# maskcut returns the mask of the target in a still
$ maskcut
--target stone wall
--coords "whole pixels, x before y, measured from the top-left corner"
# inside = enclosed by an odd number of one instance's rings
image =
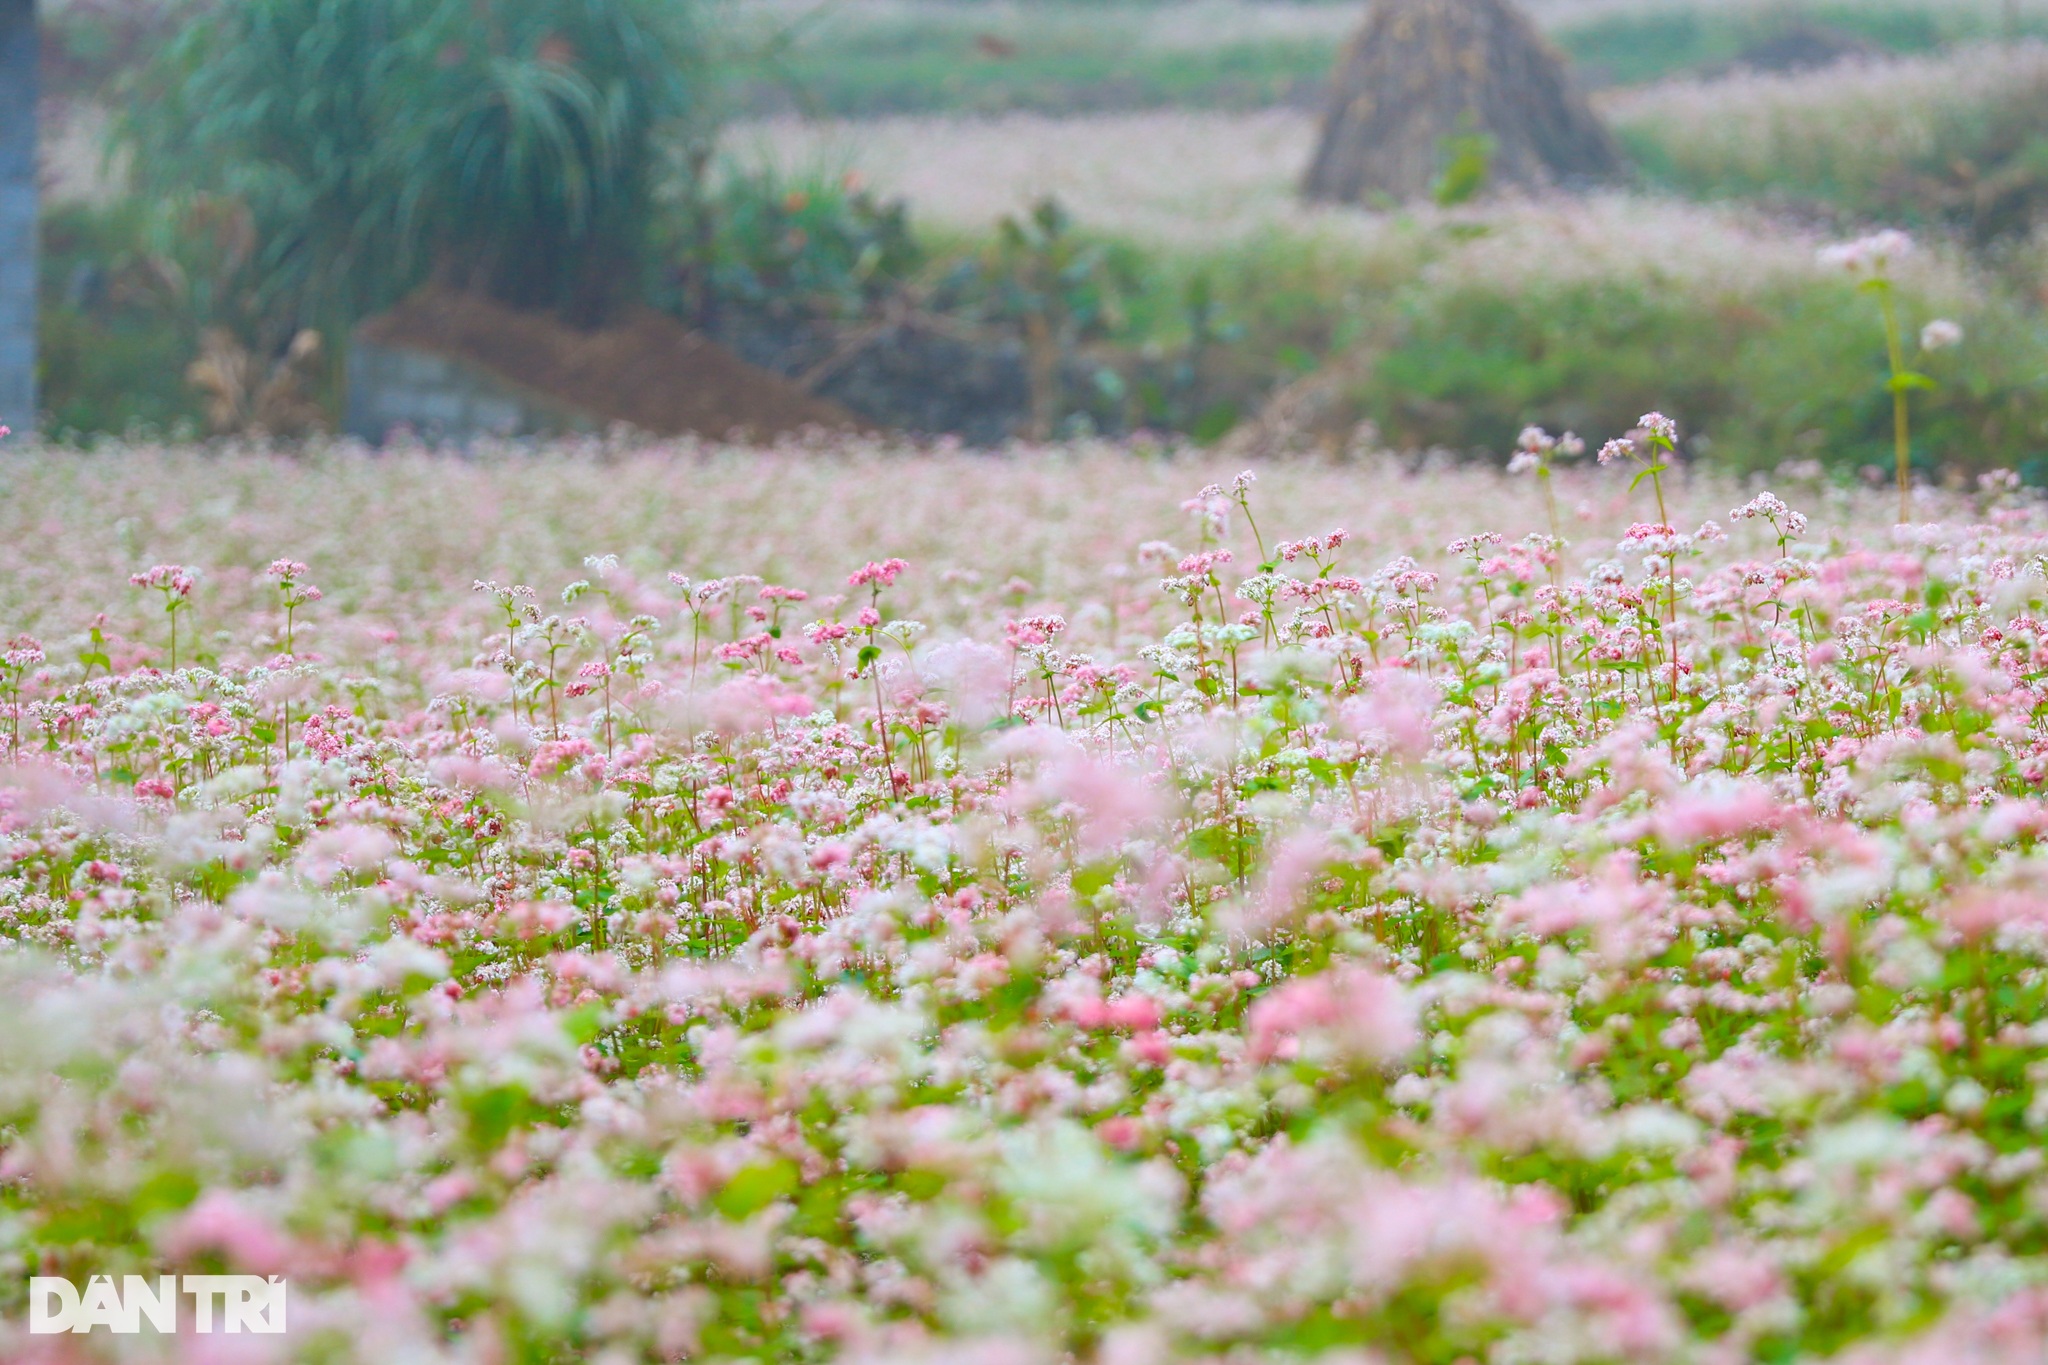
[[[36,237],[37,233],[36,148],[37,48],[33,0],[0,0],[0,423],[22,433],[33,428],[36,411],[35,364],[36,347]]]
[[[400,429],[429,442],[463,442],[479,437],[533,436],[598,430],[600,424],[586,416],[517,389],[479,367],[424,350],[373,343],[357,337],[349,348],[344,428],[347,434],[378,444]]]

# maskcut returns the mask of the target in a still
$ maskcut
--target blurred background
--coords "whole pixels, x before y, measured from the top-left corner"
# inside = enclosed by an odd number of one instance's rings
[[[39,424],[51,441],[347,431],[363,436],[603,429],[766,435],[812,422],[983,444],[1148,433],[1255,448],[1394,449],[1503,459],[1525,423],[1611,436],[1655,406],[1680,418],[1691,457],[1748,469],[1804,459],[1853,475],[1890,462],[1891,410],[1873,304],[1815,257],[1823,243],[1884,225],[1909,229],[1920,247],[1897,271],[1909,330],[1938,315],[1961,323],[1965,340],[1920,364],[1940,386],[1916,402],[1914,461],[1943,477],[2003,466],[2048,483],[2048,3],[2037,0],[1037,0],[46,0],[34,9]],[[27,0],[0,0],[0,101],[21,90]]]

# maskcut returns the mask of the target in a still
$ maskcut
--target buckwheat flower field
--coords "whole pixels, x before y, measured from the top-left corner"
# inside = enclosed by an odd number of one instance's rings
[[[1511,474],[1359,461],[1213,469],[1198,451],[572,448],[461,461],[418,454],[16,450],[0,469],[0,1312],[6,1361],[1262,1363],[2034,1365],[2048,1336],[2048,727],[2048,514],[2004,480],[1897,504],[1792,470],[1744,487],[1684,471],[1652,414],[1599,454],[1532,430]],[[291,1286],[286,1335],[31,1336],[21,1327],[27,1275],[277,1274]]]

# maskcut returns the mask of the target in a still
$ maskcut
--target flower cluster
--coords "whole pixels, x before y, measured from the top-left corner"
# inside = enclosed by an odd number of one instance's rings
[[[834,542],[831,568],[703,579],[635,550],[545,593],[423,544],[416,575],[335,562],[247,556],[120,577],[82,552],[62,591],[101,601],[78,622],[12,621],[0,674],[0,1357],[24,1361],[225,1359],[217,1339],[26,1336],[25,1276],[233,1272],[288,1277],[291,1332],[236,1341],[234,1360],[688,1360],[1575,1365],[2032,1360],[2048,1320],[2048,520],[2009,479],[1930,505],[1944,520],[1900,528],[1845,492],[1780,497],[1665,474],[1656,521],[1630,521],[1623,482],[1595,468],[1555,471],[1584,549],[1544,532],[1489,472],[1370,484],[1389,517],[1370,527],[1331,497],[1268,505],[1298,472],[1209,485],[1184,508],[1193,544],[1077,539],[1061,596],[1016,577],[980,523],[969,554],[943,552],[942,520]],[[1259,527],[1342,511],[1352,529],[1259,543]],[[1651,413],[1626,457],[1652,460],[1677,431]],[[1153,475],[1134,461],[1100,475],[1110,490]]]

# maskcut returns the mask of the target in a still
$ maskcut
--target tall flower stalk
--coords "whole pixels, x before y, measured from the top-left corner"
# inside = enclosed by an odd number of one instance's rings
[[[1628,538],[1645,548],[1662,547],[1667,579],[1665,622],[1669,648],[1670,684],[1674,701],[1677,697],[1680,669],[1675,628],[1678,591],[1676,567],[1679,534],[1671,521],[1660,476],[1668,470],[1667,457],[1676,450],[1677,428],[1675,421],[1655,411],[1638,418],[1639,440],[1634,436],[1606,441],[1596,457],[1602,466],[1625,460],[1642,465],[1629,484],[1631,493],[1647,479],[1652,485],[1659,519],[1655,527],[1632,527]]]
[[[1898,520],[1902,524],[1910,521],[1910,474],[1911,452],[1909,395],[1916,390],[1934,390],[1939,386],[1932,377],[1908,365],[1900,324],[1897,291],[1890,272],[1895,263],[1912,253],[1913,240],[1903,232],[1888,229],[1850,242],[1833,245],[1821,251],[1822,264],[1861,278],[1858,288],[1875,296],[1882,317],[1889,373],[1886,386],[1892,400],[1895,466],[1899,504]],[[1961,328],[1948,320],[1935,320],[1922,329],[1920,336],[1921,355],[1961,341]]]
[[[191,595],[196,584],[195,572],[182,566],[161,564],[130,576],[131,585],[160,591],[169,625],[169,670],[176,673],[178,666],[178,614],[191,606]]]
[[[1531,426],[1523,430],[1518,438],[1516,451],[1508,465],[1509,474],[1534,473],[1543,492],[1550,536],[1561,547],[1563,540],[1552,479],[1552,460],[1558,457],[1576,457],[1584,454],[1584,441],[1569,430],[1560,437],[1553,437],[1539,427]]]

